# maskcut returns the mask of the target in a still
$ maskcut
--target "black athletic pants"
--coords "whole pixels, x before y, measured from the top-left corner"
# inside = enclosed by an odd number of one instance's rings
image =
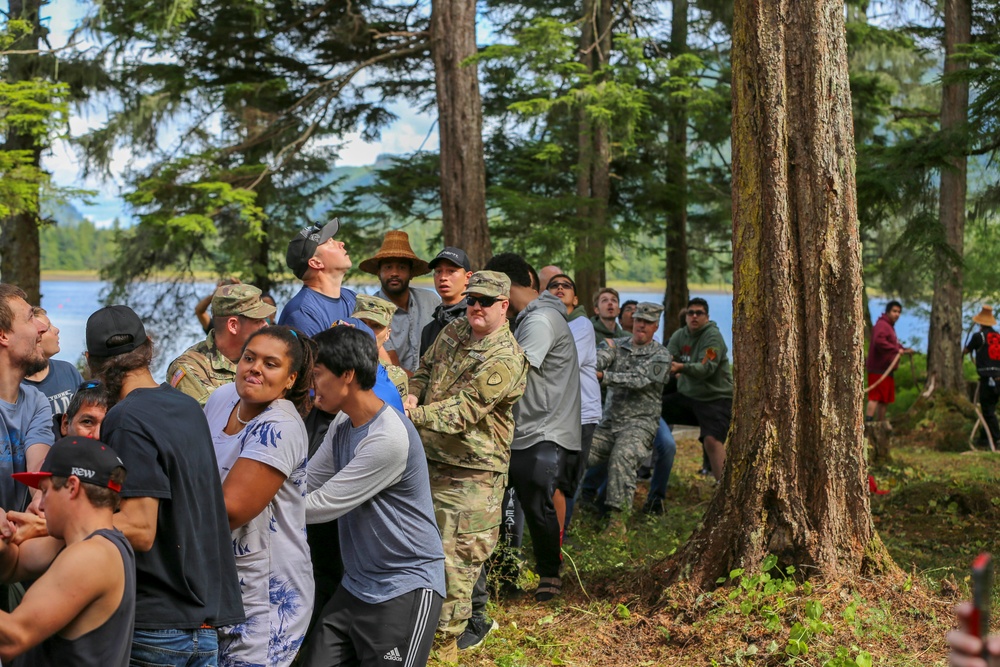
[[[525,523],[530,531],[536,562],[536,571],[540,577],[558,577],[561,564],[561,535],[553,498],[567,450],[552,442],[544,441],[522,450],[512,450],[509,471],[509,483],[513,488],[524,515]]]
[[[430,589],[418,589],[377,604],[368,603],[348,593],[341,585],[323,610],[321,618],[302,654],[304,667],[381,667],[385,665],[398,665],[402,667],[424,667],[429,656],[443,601],[442,597]]]
[[[979,397],[981,410],[985,421],[995,444],[1000,444],[1000,424],[998,421],[996,413],[998,402],[1000,398],[1000,378],[992,378],[980,377],[980,390]]]

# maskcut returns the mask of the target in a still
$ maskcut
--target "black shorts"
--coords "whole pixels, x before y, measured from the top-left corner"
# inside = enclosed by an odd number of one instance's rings
[[[384,665],[425,665],[428,658],[444,598],[430,589],[417,589],[378,604],[368,603],[350,594],[341,585],[323,610],[320,621],[313,630],[301,655],[304,667],[326,667],[330,665],[358,665],[362,667],[380,667]]]
[[[721,442],[725,442],[730,427],[732,408],[732,399],[720,399],[709,401],[696,400],[679,393],[674,393],[664,397],[661,415],[667,424],[691,425],[700,427],[700,433],[699,440],[703,443],[706,436],[710,436]]]
[[[565,497],[570,498],[574,496],[586,470],[589,453],[593,437],[597,424],[584,424],[581,428],[581,451],[566,451],[563,463],[557,477],[557,489],[563,492]]]

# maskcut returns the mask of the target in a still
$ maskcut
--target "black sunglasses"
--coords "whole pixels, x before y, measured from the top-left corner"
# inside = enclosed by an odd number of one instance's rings
[[[702,310],[688,310],[686,313],[687,316],[698,316],[707,315],[706,311]]]
[[[474,307],[477,303],[484,308],[490,308],[500,299],[496,297],[467,295],[467,307]]]
[[[576,289],[571,283],[565,282],[558,282],[560,283],[553,282],[548,285],[548,290],[567,289]]]
[[[91,380],[83,383],[78,387],[77,391],[83,390],[87,390],[92,389],[101,385],[101,382],[97,380]]]

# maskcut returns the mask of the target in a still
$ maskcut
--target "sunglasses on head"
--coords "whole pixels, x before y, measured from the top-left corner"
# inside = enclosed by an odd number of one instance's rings
[[[101,385],[101,382],[97,380],[90,380],[83,383],[78,387],[77,391],[83,390],[87,390],[92,389]]]
[[[574,289],[574,287],[571,283],[565,282],[553,282],[548,285],[548,290],[567,289]]]
[[[690,317],[691,316],[700,316],[705,315],[707,314],[705,310],[688,310],[686,314]]]
[[[467,295],[467,299],[466,299],[468,307],[472,307],[478,304],[485,308],[490,308],[500,299],[496,297],[485,296]]]

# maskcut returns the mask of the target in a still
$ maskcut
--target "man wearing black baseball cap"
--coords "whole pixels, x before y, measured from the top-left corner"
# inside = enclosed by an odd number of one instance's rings
[[[112,447],[131,472],[128,486],[122,492],[121,512],[115,516],[115,526],[123,532],[136,550],[136,609],[131,659],[142,664],[176,664],[165,656],[184,657],[194,667],[216,664],[217,637],[215,628],[244,621],[244,613],[215,452],[207,421],[197,401],[166,384],[157,384],[149,370],[154,348],[140,319],[129,307],[120,305],[101,308],[89,318],[86,331],[88,363],[93,376],[105,384],[111,406],[101,427],[102,439]]]
[[[278,324],[290,326],[310,336],[329,328],[333,322],[350,318],[357,298],[355,292],[342,286],[343,280],[352,264],[344,243],[335,238],[340,228],[340,220],[335,218],[324,225],[316,224],[301,229],[289,243],[286,255],[286,263],[296,277],[303,281],[303,287],[282,309]]]
[[[428,264],[433,273],[435,288],[442,301],[435,309],[432,320],[422,329],[419,353],[421,357],[431,346],[442,329],[450,322],[466,315],[467,305],[464,293],[467,288],[469,279],[472,275],[471,263],[464,250],[454,247],[446,247]]]
[[[13,662],[15,666],[98,665],[105,667],[125,667],[129,664],[135,608],[135,555],[125,536],[112,526],[125,476],[125,467],[111,448],[96,439],[64,437],[51,447],[39,471],[15,473],[12,478],[42,493],[41,506],[45,513],[49,535],[19,542],[12,527],[0,517],[0,579],[7,581],[37,580],[27,591],[19,606],[10,614],[0,612],[0,660]]]

